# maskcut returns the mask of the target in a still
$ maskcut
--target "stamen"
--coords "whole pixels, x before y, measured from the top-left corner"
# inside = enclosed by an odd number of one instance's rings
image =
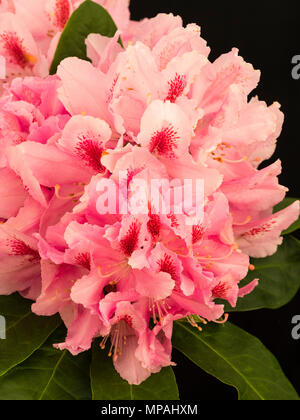
[[[227,313],[224,314],[224,319],[222,320],[216,320],[212,322],[219,324],[223,324],[226,323],[229,317],[229,314]]]
[[[213,160],[215,160],[221,163],[228,163],[232,164],[237,163],[241,163],[248,160],[249,159],[248,156],[244,156],[243,158],[236,160],[232,160],[222,157],[213,157]]]
[[[154,324],[161,323],[163,320],[168,314],[168,312],[171,308],[171,306],[165,301],[167,300],[154,300],[153,298],[149,298],[149,312],[152,313],[152,316]]]
[[[251,221],[252,217],[251,216],[247,216],[244,222],[233,222],[233,225],[238,226],[242,226],[247,224]]]
[[[190,254],[191,248],[185,249],[187,248],[182,247],[177,249],[172,249],[172,252],[176,253],[178,256],[187,257],[188,255],[192,255]]]
[[[108,335],[104,337],[100,344],[100,348],[103,350],[105,349],[106,343],[109,337],[109,335]]]
[[[199,256],[199,254],[198,252],[194,254],[194,255],[198,257],[197,260],[205,260],[216,261],[223,260],[231,256],[234,251],[238,252],[242,252],[238,249],[238,245],[237,244],[233,244],[231,247],[230,251],[225,255],[221,257],[214,258],[210,256],[205,257]]]
[[[97,268],[98,273],[101,278],[108,278],[120,272],[120,271],[128,266],[127,260],[123,261],[119,262],[121,263],[114,264],[108,267],[111,268],[115,268],[116,266],[116,269],[111,271],[107,271],[104,273],[102,273],[101,268],[99,265]]]
[[[249,159],[248,156],[244,156],[244,157],[238,160],[232,160],[224,158],[222,158],[223,161],[227,163],[241,163],[248,160]]]
[[[205,326],[207,323],[207,321],[201,317],[197,315],[192,315],[190,314],[186,316],[186,318],[187,322],[193,327],[198,329],[201,333],[202,329],[198,324],[200,322],[202,322]]]
[[[110,348],[108,353],[108,357],[113,357],[113,360],[116,361],[118,357],[123,354],[123,346],[127,344],[127,340],[126,329],[127,329],[126,324],[130,325],[133,322],[129,316],[125,316],[124,318],[120,320],[117,324],[113,325],[109,334],[104,337],[100,344],[100,349],[104,350],[109,337],[111,342]]]
[[[64,200],[68,200],[73,199],[77,197],[79,197],[85,192],[83,191],[82,191],[78,193],[72,193],[67,196],[61,196],[60,193],[61,186],[58,184],[56,185],[55,186],[55,194],[58,199]]]

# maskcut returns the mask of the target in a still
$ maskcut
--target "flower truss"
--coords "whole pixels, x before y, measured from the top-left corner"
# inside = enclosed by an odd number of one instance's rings
[[[96,2],[107,8],[119,28],[113,38],[91,33],[85,41],[90,62],[70,56],[61,62],[55,75],[49,75],[49,68],[60,36],[71,14],[83,2],[71,0],[2,0],[0,7],[0,54],[6,58],[7,70],[0,99],[0,295],[8,295],[16,292],[33,301],[32,310],[36,315],[49,316],[59,313],[68,330],[65,341],[55,346],[60,349],[68,349],[74,356],[89,349],[94,339],[101,336],[101,346],[112,357],[115,368],[130,384],[140,384],[151,375],[172,364],[172,330],[174,321],[184,318],[198,330],[208,322],[225,323],[224,300],[234,307],[238,299],[252,292],[260,280],[255,279],[241,288],[239,284],[253,268],[249,257],[262,258],[274,254],[282,241],[281,233],[299,218],[299,201],[273,215],[273,208],[284,199],[287,189],[279,184],[280,160],[261,169],[260,164],[272,156],[282,127],[283,115],[277,102],[270,106],[254,97],[249,101],[248,96],[257,86],[261,74],[241,58],[236,48],[211,62],[208,58],[210,51],[196,24],[183,25],[180,17],[164,14],[138,22],[130,21],[127,0],[101,0]],[[142,196],[147,211],[136,213],[127,201],[136,196],[136,186],[141,182],[148,187],[157,179],[167,181],[172,205],[169,211],[158,211],[147,187]],[[195,219],[176,194],[176,182],[203,180],[203,209],[201,218]],[[98,209],[109,202],[113,194],[116,201],[104,212]],[[103,179],[111,189],[103,200]],[[191,192],[190,205],[195,204],[195,195]]]

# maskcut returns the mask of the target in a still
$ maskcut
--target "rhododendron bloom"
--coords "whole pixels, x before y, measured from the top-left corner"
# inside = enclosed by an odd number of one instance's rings
[[[101,336],[100,345],[110,355],[119,374],[131,384],[139,384],[152,374],[171,364],[173,322],[183,318],[199,330],[204,322],[225,322],[224,301],[235,307],[239,299],[252,292],[259,283],[259,278],[241,287],[240,283],[251,268],[250,257],[262,258],[274,254],[282,241],[281,233],[300,217],[299,201],[273,215],[273,207],[284,199],[287,189],[278,183],[282,163],[278,161],[261,169],[259,165],[273,154],[284,119],[278,103],[269,106],[255,97],[248,101],[248,96],[259,82],[260,73],[242,59],[236,48],[211,62],[207,45],[200,35],[200,28],[193,24],[183,27],[181,18],[164,14],[138,22],[129,21],[128,0],[98,0],[111,13],[119,30],[112,39],[91,33],[85,41],[90,62],[71,56],[61,62],[55,76],[48,76],[49,65],[59,36],[71,14],[83,2],[66,0],[34,1],[15,0],[10,3],[4,2],[0,11],[0,53],[7,59],[9,80],[0,98],[0,294],[6,295],[17,292],[34,301],[32,309],[37,315],[48,316],[59,313],[68,330],[65,341],[55,345],[60,349],[67,349],[74,355],[90,349],[94,339]],[[179,187],[188,182],[194,187],[200,180],[204,185],[201,201],[192,188],[188,197],[179,194]],[[165,180],[167,189],[158,189],[153,201],[149,187],[155,182]],[[170,207],[166,213],[156,203],[167,205],[166,191],[169,195]],[[202,211],[193,218],[192,210],[200,200]]]

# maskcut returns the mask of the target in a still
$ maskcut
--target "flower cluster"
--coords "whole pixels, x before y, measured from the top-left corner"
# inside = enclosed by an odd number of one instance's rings
[[[184,27],[180,18],[164,14],[138,22],[129,22],[127,1],[111,1],[112,13],[121,30],[111,39],[92,33],[86,40],[89,62],[73,57],[66,59],[59,65],[57,75],[44,77],[39,71],[44,62],[42,55],[52,50],[49,34],[59,34],[74,6],[72,1],[40,1],[37,9],[35,1],[26,0],[26,11],[21,0],[14,0],[15,13],[1,12],[0,19],[8,27],[0,35],[0,43],[11,63],[25,78],[13,78],[0,99],[0,219],[0,294],[10,294],[17,291],[34,302],[31,309],[38,315],[48,316],[59,313],[69,331],[65,342],[56,345],[60,349],[67,349],[74,355],[89,349],[94,337],[103,337],[101,345],[112,357],[116,369],[130,384],[139,384],[152,374],[171,364],[173,321],[184,318],[199,330],[204,322],[225,322],[223,299],[235,307],[238,298],[250,293],[258,283],[258,279],[243,287],[238,285],[252,267],[248,258],[272,255],[282,241],[281,232],[299,217],[299,201],[274,215],[273,207],[284,199],[287,189],[277,183],[282,166],[278,161],[259,170],[260,164],[272,156],[284,119],[278,103],[268,106],[254,97],[248,102],[248,95],[257,86],[260,74],[241,58],[235,49],[210,63],[208,56],[210,51],[195,24]],[[147,212],[123,211],[124,198],[136,197],[136,187],[141,181],[148,186],[156,179],[169,181],[169,192],[174,205],[169,212],[159,212],[145,189],[143,197]],[[180,205],[173,180],[187,181],[204,181],[202,217],[195,221],[186,205],[181,213],[175,211]],[[111,187],[104,201],[102,186],[104,179]],[[114,190],[116,202],[112,209],[109,203]],[[99,203],[108,209],[107,213],[99,211]],[[4,2],[1,7],[12,7],[11,3]],[[117,42],[121,34],[124,48]],[[28,11],[31,6],[39,17]],[[191,205],[197,199],[191,193]]]

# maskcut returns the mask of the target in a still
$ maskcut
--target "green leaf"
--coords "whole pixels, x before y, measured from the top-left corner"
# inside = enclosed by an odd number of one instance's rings
[[[29,358],[26,361],[12,369],[0,378],[0,400],[86,400],[91,399],[91,394],[89,374],[90,356],[90,352],[86,352],[74,357],[67,350],[63,351],[57,350],[53,348],[53,343],[62,341],[66,335],[66,331],[64,327],[60,327],[48,340],[45,344],[41,347]]]
[[[280,203],[276,206],[274,208],[274,213],[284,209],[292,204],[296,201],[300,200],[300,199],[294,198],[288,198],[290,197],[286,198]],[[286,235],[292,233],[297,230],[300,229],[300,216],[297,221],[292,224],[289,228],[282,232],[282,235]]]
[[[252,293],[242,298],[238,299],[237,307],[233,308],[226,303],[225,310],[228,312],[247,311],[259,309],[263,308],[276,309],[281,307],[288,303],[296,294],[300,287],[300,242],[295,238],[291,236],[287,236],[278,250],[274,255],[263,259],[254,259],[250,262],[255,266],[255,270],[250,272],[246,278],[241,282],[240,286],[243,286],[256,278],[259,278],[259,284]]]
[[[200,332],[186,323],[181,322],[177,322],[174,328],[173,340],[173,345],[203,370],[212,375],[224,383],[234,387],[238,390],[239,400],[299,400],[297,393],[283,373],[277,360],[265,347],[258,339],[232,324],[228,323],[222,325],[218,325],[211,323],[204,327],[203,332]]]
[[[117,30],[117,28],[113,20],[107,11],[100,5],[90,0],[86,0],[73,12],[62,33],[50,69],[50,74],[55,74],[58,66],[62,60],[68,57],[77,57],[84,60],[89,60],[86,54],[86,49],[85,40],[89,34],[94,33],[100,34],[107,37],[113,37]]]
[[[62,323],[58,316],[52,317],[43,317],[34,315],[31,311],[31,301],[26,300],[16,293],[10,296],[0,296],[0,315],[4,316],[6,320],[6,340],[0,340],[0,377],[15,366],[27,359],[30,355],[44,343],[52,332]]]
[[[100,349],[99,345],[94,344],[93,351],[91,369],[91,383],[93,400],[178,400],[179,396],[175,376],[171,367],[164,368],[160,373],[154,374],[139,386],[131,385],[121,378],[114,368],[112,362],[111,358],[108,357],[106,352]]]

